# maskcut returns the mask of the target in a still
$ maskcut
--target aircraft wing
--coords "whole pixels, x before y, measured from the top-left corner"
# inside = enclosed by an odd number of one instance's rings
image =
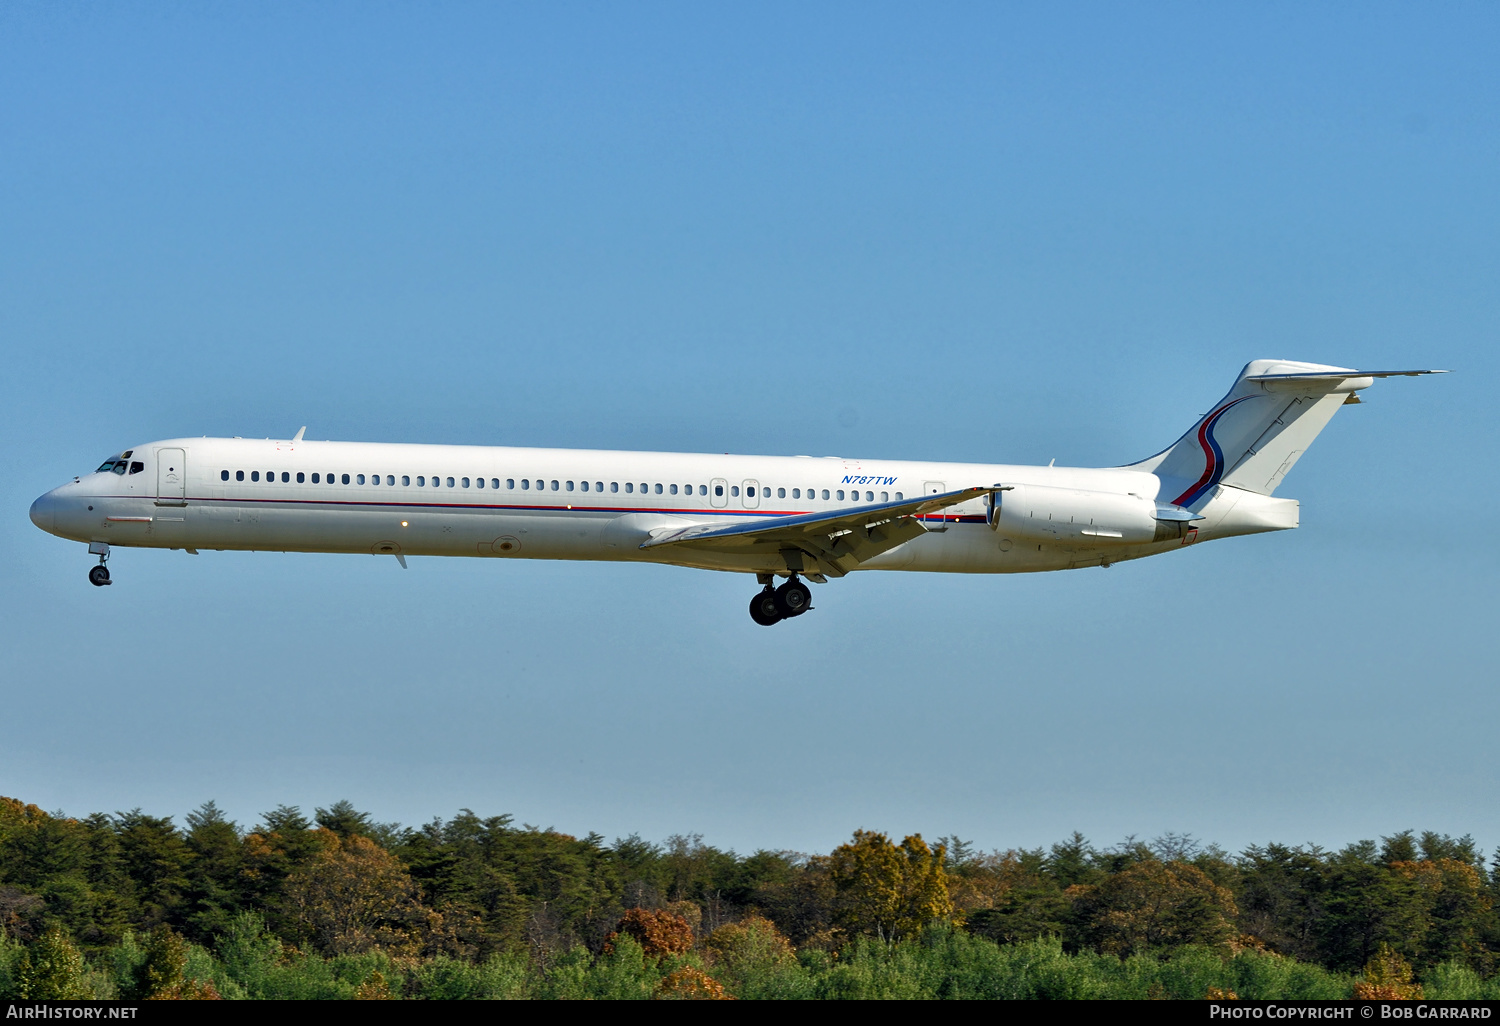
[[[803,573],[842,576],[857,565],[927,532],[918,518],[995,492],[1002,486],[976,487],[885,503],[796,516],[757,519],[725,525],[699,524],[659,533],[641,545],[641,549],[675,546],[722,552],[775,551],[787,556],[790,568],[800,553]]]

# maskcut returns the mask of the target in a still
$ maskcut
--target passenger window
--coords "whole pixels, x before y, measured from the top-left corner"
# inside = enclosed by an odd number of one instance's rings
[[[530,483],[529,479],[522,479],[521,484],[521,488],[524,490],[529,490],[530,487]]]
[[[731,486],[730,491],[731,496],[739,496],[740,490],[739,486]]]
[[[580,490],[585,492],[589,491],[589,482],[583,480],[580,484]]]
[[[649,491],[647,483],[641,483],[639,487],[642,494],[645,494]]]
[[[602,493],[604,489],[604,485],[602,481],[595,481],[595,490]]]
[[[903,493],[899,491],[895,493],[895,498],[898,502],[903,500]]]
[[[290,472],[281,472],[281,481],[284,483],[290,483]]]
[[[634,487],[633,483],[627,482],[625,485],[625,489],[626,493],[633,493]]]
[[[356,482],[361,485],[365,484],[365,475],[360,474],[356,476]]]
[[[142,472],[144,468],[143,462],[137,461],[131,463],[129,472],[131,475]]]
[[[865,493],[866,501],[874,501],[874,495],[873,491],[868,491]]]
[[[260,473],[257,471],[251,471],[251,478],[252,482],[259,482],[260,478]]]
[[[485,479],[481,478],[476,478],[475,482],[477,487],[483,489],[486,485]]]
[[[763,489],[763,497],[767,498],[771,497],[772,492],[768,486]]]
[[[311,476],[311,482],[316,484],[320,482],[320,475],[317,473],[313,473]]]
[[[304,472],[298,472],[296,475],[296,479],[297,483],[305,483],[305,476]]]
[[[670,494],[674,495],[678,494],[678,486],[675,484],[671,484],[669,487]],[[658,486],[658,492],[660,489]]]
[[[792,498],[796,499],[801,497],[801,492],[800,488],[794,488],[792,491]]]
[[[236,481],[244,482],[244,473],[241,469],[241,471],[236,471],[235,476]]]
[[[226,481],[229,479],[229,472],[226,470],[221,470],[221,480]]]
[[[551,483],[551,490],[556,491],[560,491],[560,486],[558,480],[552,480]]]
[[[724,489],[723,485],[714,485],[714,494],[718,497],[723,497]]]
[[[411,483],[411,478],[407,475],[402,475],[402,485],[405,487],[409,487]]]
[[[575,483],[570,480],[566,482],[566,490],[570,492],[575,490]]]
[[[881,502],[889,502],[889,493],[883,491],[881,494]]]
[[[341,475],[341,480],[342,484],[347,485],[350,483],[350,475],[346,473]]]
[[[463,488],[469,488],[471,485],[471,481],[469,477],[465,477],[461,479],[461,483]]]
[[[514,490],[515,486],[514,479],[507,479],[506,486],[507,490]]]
[[[786,498],[786,488],[777,488],[777,498]]]
[[[610,491],[613,493],[618,493],[619,489],[619,482],[611,482],[610,487]]]
[[[491,479],[491,487],[497,491],[500,487],[499,479]]]

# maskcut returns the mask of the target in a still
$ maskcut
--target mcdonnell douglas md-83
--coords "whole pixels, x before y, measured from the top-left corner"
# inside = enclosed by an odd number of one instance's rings
[[[107,563],[112,547],[360,553],[392,556],[404,566],[408,555],[655,562],[755,575],[761,590],[751,599],[750,616],[767,627],[811,609],[809,582],[821,584],[855,570],[1008,573],[1104,566],[1220,538],[1298,527],[1298,501],[1272,497],[1284,477],[1334,414],[1378,378],[1441,371],[1370,371],[1261,359],[1246,366],[1227,395],[1170,447],[1133,465],[1101,469],[849,459],[317,441],[231,438],[179,438],[136,445],[35,500],[29,516],[41,530],[86,544],[99,561],[87,575],[95,586],[111,583]]]

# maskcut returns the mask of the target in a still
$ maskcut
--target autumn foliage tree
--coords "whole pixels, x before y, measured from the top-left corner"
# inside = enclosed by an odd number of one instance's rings
[[[915,934],[933,920],[952,920],[954,912],[943,867],[944,848],[940,845],[934,852],[918,834],[906,837],[900,846],[894,845],[884,833],[855,831],[852,842],[836,848],[829,858],[829,874],[837,892],[835,919],[844,932],[851,935],[872,935],[892,940]]]
[[[1413,982],[1412,966],[1388,944],[1381,944],[1363,971],[1363,978],[1354,984],[1354,997],[1358,1000],[1422,1000],[1424,988]]]
[[[684,953],[692,946],[694,938],[692,928],[685,918],[670,911],[639,908],[633,908],[626,911],[613,932],[605,939],[605,949],[610,950],[615,937],[621,934],[629,935],[637,941],[647,958]]]
[[[300,933],[329,954],[347,954],[382,949],[395,953],[413,953],[420,949],[424,937],[438,924],[439,915],[421,904],[419,890],[399,860],[365,836],[350,834],[341,840],[330,831],[322,830],[324,848],[307,863],[293,871],[285,882],[285,906]]]
[[[1147,859],[1113,874],[1096,886],[1080,886],[1070,889],[1090,935],[1101,950],[1124,955],[1153,948],[1193,944],[1223,946],[1235,933],[1233,923],[1238,911],[1232,893],[1194,865],[1184,862]]]

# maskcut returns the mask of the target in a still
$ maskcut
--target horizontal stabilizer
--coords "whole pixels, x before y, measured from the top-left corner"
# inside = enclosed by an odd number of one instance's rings
[[[1367,371],[1341,371],[1335,374],[1320,371],[1302,373],[1249,375],[1244,379],[1250,381],[1298,380],[1310,381],[1325,380],[1343,380],[1351,378],[1386,378],[1398,376],[1415,376],[1446,373],[1450,371],[1438,369],[1419,369],[1413,370]]]

